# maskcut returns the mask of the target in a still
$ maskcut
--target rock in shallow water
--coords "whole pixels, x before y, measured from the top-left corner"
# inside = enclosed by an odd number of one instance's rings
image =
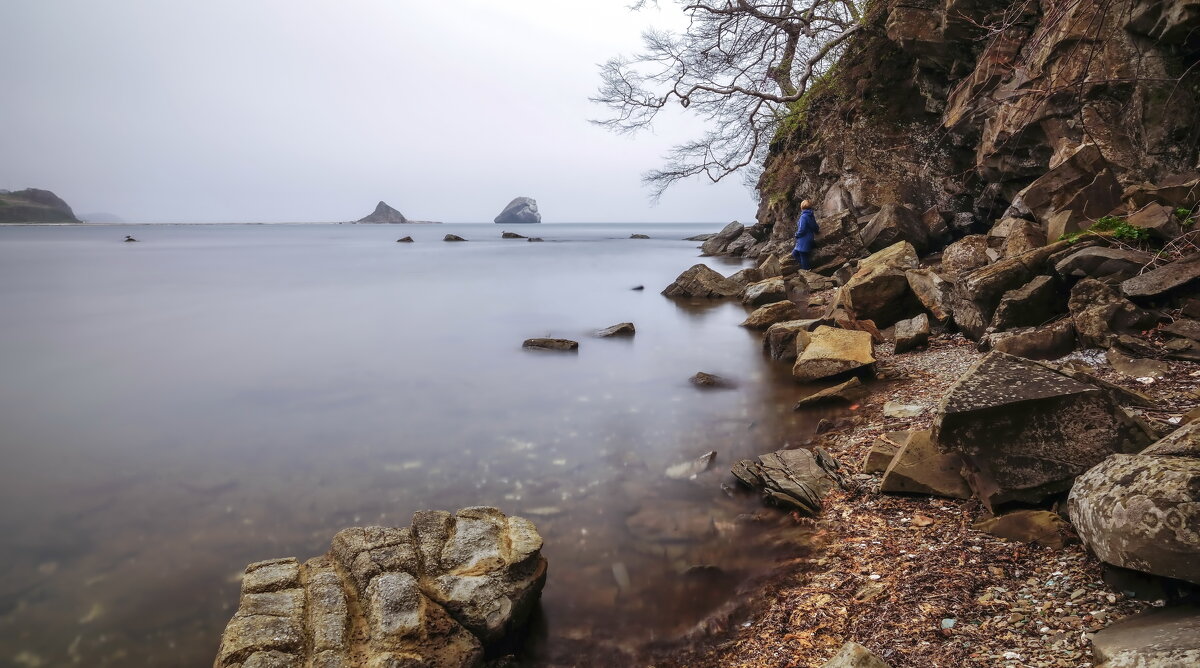
[[[415,513],[411,528],[359,527],[338,532],[329,553],[300,565],[294,558],[255,563],[248,566],[239,608],[225,630],[215,667],[280,666],[422,665],[434,667],[471,667],[483,665],[484,647],[503,639],[522,625],[539,597],[546,578],[546,561],[540,554],[542,540],[531,522],[518,517],[508,517],[495,508],[474,507],[453,514],[437,511]]]
[[[523,341],[523,348],[542,350],[567,351],[577,351],[579,343],[575,341],[566,339],[550,338],[534,338]]]

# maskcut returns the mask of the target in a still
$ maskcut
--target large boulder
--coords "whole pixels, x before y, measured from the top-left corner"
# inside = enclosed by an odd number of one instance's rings
[[[965,274],[989,263],[988,249],[989,249],[987,236],[980,234],[966,236],[952,243],[944,249],[942,257],[942,269],[945,273],[956,276]]]
[[[736,296],[741,290],[742,286],[703,264],[697,264],[681,273],[677,279],[663,290],[662,294],[669,297],[724,298]]]
[[[1053,167],[1019,193],[1016,198],[1046,229],[1048,241],[1055,241],[1063,234],[1078,231],[1090,220],[1099,219],[1120,205],[1122,190],[1097,144],[1087,143],[1080,145]]]
[[[873,340],[870,333],[862,331],[853,331],[820,325],[811,333],[807,344],[799,354],[793,368],[793,377],[800,382],[809,382],[866,367],[875,363],[872,344]]]
[[[528,224],[541,223],[542,219],[536,201],[529,197],[516,197],[494,219],[495,224]]]
[[[1136,452],[1149,442],[1147,434],[1100,389],[1021,358],[993,351],[977,362],[952,386],[938,408],[933,427],[933,440],[942,451],[960,454],[965,464],[966,478],[982,502],[992,511],[1011,503],[1036,504],[1054,494],[1068,490],[1075,478],[1113,453]]]
[[[339,531],[328,554],[301,564],[289,558],[251,564],[246,570],[239,607],[224,632],[215,666],[349,666],[354,660],[370,666],[419,665],[469,668],[483,665],[485,648],[509,637],[524,624],[540,596],[546,577],[546,562],[540,553],[542,539],[532,524],[520,517],[508,517],[495,508],[475,507],[451,513],[426,511],[415,514],[411,528],[361,527]]]
[[[742,235],[745,229],[744,225],[737,221],[733,221],[727,225],[719,232],[702,243],[701,250],[701,254],[707,256],[720,255],[724,253],[729,244]]]
[[[1048,276],[1038,276],[1020,288],[1004,293],[995,311],[991,324],[992,329],[1001,331],[1017,327],[1042,325],[1064,310],[1063,298],[1059,295],[1055,280]]]
[[[1055,264],[1055,270],[1060,276],[1075,278],[1094,278],[1113,283],[1118,283],[1136,275],[1154,259],[1151,255],[1137,250],[1097,246],[1082,249],[1065,257]]]
[[[866,255],[856,220],[850,211],[846,210],[832,216],[819,218],[820,231],[815,238],[815,244],[810,263],[818,273],[827,274],[837,270],[851,260]],[[790,234],[796,233],[795,221],[791,221]],[[788,231],[785,226],[781,231]]]
[[[983,336],[992,319],[995,309],[1006,292],[1023,287],[1036,276],[1042,273],[1049,258],[1071,245],[1064,241],[1030,251],[1016,257],[1007,258],[975,270],[959,278],[954,287],[951,301],[954,323],[969,337],[977,341]]]
[[[991,349],[1012,355],[1029,359],[1044,360],[1058,359],[1072,352],[1076,346],[1076,334],[1073,322],[1070,318],[1064,318],[1049,325],[1024,328],[1002,332],[995,332],[988,335],[987,339]]]
[[[906,271],[917,269],[918,259],[914,248],[909,242],[900,242],[873,254],[861,261],[857,270],[838,292],[837,305],[842,306],[858,320],[871,320],[879,327],[886,327],[905,317],[910,317],[920,310],[920,306],[910,289]]]
[[[1021,219],[1018,223],[1014,224],[1000,250],[1003,258],[1015,257],[1045,245],[1046,233],[1038,224]]]
[[[869,223],[862,229],[861,234],[864,246],[872,252],[877,252],[900,242],[908,242],[921,254],[929,248],[929,230],[918,214],[906,205],[886,204],[871,218]]]
[[[1125,618],[1094,634],[1092,638],[1092,649],[1097,668],[1182,668],[1200,666],[1200,607],[1193,604],[1148,610]]]
[[[1157,317],[1120,296],[1114,288],[1094,279],[1083,279],[1072,288],[1068,306],[1079,339],[1086,346],[1109,348],[1116,344],[1120,336],[1151,328],[1157,323]]]
[[[1122,293],[1130,298],[1152,298],[1173,293],[1178,294],[1193,293],[1200,285],[1200,253],[1194,253],[1181,259],[1124,281],[1120,286]]]
[[[1069,496],[1070,516],[1082,540],[1102,561],[1118,566],[1200,584],[1200,421],[1192,421],[1138,454],[1115,454],[1079,477]]]

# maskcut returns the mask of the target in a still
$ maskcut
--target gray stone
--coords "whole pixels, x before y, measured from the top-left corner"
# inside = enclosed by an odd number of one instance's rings
[[[1119,295],[1115,289],[1095,279],[1082,279],[1072,289],[1068,307],[1079,339],[1084,346],[1109,348],[1116,344],[1120,335],[1134,333],[1153,327],[1157,322],[1157,317],[1145,311]]]
[[[1106,354],[1106,358],[1113,369],[1125,376],[1133,378],[1162,378],[1170,369],[1170,364],[1158,360],[1133,358],[1116,349],[1109,349]]]
[[[503,231],[501,237],[503,239],[527,239],[528,237],[524,235],[519,234],[506,231]]]
[[[742,288],[739,284],[726,278],[714,270],[703,264],[697,264],[681,273],[677,279],[663,290],[662,294],[668,297],[723,298],[732,297],[738,294]]]
[[[495,224],[526,224],[541,223],[542,219],[535,200],[528,197],[516,197],[493,219]]]
[[[1152,237],[1160,241],[1170,241],[1180,234],[1182,230],[1174,214],[1174,208],[1154,203],[1150,203],[1129,215],[1126,219],[1129,225],[1147,230]]]
[[[579,346],[578,342],[571,340],[556,338],[532,338],[523,341],[523,347],[532,349],[560,351],[577,351]]]
[[[701,371],[690,377],[689,382],[698,387],[708,389],[734,389],[737,385],[726,378],[713,374]]]
[[[905,205],[885,204],[871,219],[861,232],[863,244],[869,251],[876,252],[900,242],[909,242],[920,254],[929,248],[929,230],[915,211]]]
[[[905,272],[910,291],[917,299],[928,313],[938,322],[943,324],[950,320],[952,312],[952,296],[953,284],[929,269],[917,269]]]
[[[1044,360],[1058,359],[1072,352],[1076,346],[1076,335],[1073,321],[1068,317],[1046,326],[1029,328],[989,334],[988,339],[991,349],[1012,355],[1029,359]]]
[[[1149,442],[1147,435],[1100,388],[1077,381],[1028,360],[993,351],[974,364],[950,389],[940,405],[933,426],[933,440],[942,451],[960,454],[964,460],[967,480],[984,505],[993,511],[1010,503],[1037,504],[1052,495],[1069,489],[1075,478],[1113,453],[1136,452]]]
[[[356,221],[362,223],[406,224],[410,222],[402,213],[391,207],[384,202],[380,201],[373,213]]]
[[[443,241],[450,242],[463,242],[467,240],[460,236],[453,234],[445,234]]]
[[[899,354],[928,344],[930,333],[930,326],[928,316],[922,313],[908,320],[899,321],[895,327],[895,353]]]
[[[1099,668],[1182,668],[1200,665],[1200,605],[1181,605],[1160,609],[1153,609],[1127,617],[1096,633],[1092,638],[1093,654]]]
[[[1052,255],[1069,247],[1066,241],[1033,250],[1016,257],[1008,258],[975,270],[959,278],[954,287],[952,299],[953,322],[969,337],[978,341],[984,335],[996,308],[1005,293],[1025,285],[1036,276],[1042,273],[1046,262]]]
[[[1179,337],[1189,339],[1195,341],[1200,341],[1200,321],[1183,318],[1161,327],[1160,331]]]
[[[920,310],[920,306],[910,289],[906,272],[917,268],[918,260],[913,246],[906,242],[900,242],[875,253],[860,262],[858,269],[838,292],[837,305],[846,309],[857,320],[871,320],[879,327],[886,327],[905,317],[910,317]]]
[[[835,481],[819,463],[812,452],[804,449],[782,450],[760,456],[757,461],[743,460],[734,465],[732,472],[739,480],[751,487],[760,489],[767,501],[811,515],[817,515],[822,507],[822,498],[834,487]]]

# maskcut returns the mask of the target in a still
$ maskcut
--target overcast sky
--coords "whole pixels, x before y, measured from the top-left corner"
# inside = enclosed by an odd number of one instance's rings
[[[639,176],[658,165],[667,147],[698,132],[696,123],[675,113],[650,134],[622,138],[586,122],[605,113],[587,99],[598,86],[597,63],[637,49],[642,29],[681,26],[675,4],[665,1],[663,11],[629,12],[624,0],[207,0],[3,0],[0,4],[0,188],[45,187],[64,197],[77,213],[110,212],[130,221],[336,221],[363,217],[382,199],[412,218],[460,222],[488,222],[516,195],[535,197],[546,222],[751,221],[756,207],[753,195],[738,178],[716,185],[698,181],[677,185],[654,207]]]

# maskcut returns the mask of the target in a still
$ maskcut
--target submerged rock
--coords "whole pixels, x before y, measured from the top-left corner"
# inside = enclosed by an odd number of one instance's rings
[[[495,224],[526,224],[541,223],[541,216],[535,200],[528,197],[516,197],[494,219]]]
[[[698,387],[710,389],[734,389],[737,385],[726,378],[713,374],[701,371],[693,375],[689,380],[690,383]]]
[[[462,242],[467,240],[457,235],[451,234],[446,234],[443,240],[447,242]]]
[[[527,239],[528,237],[520,234],[504,231],[503,230],[501,237],[503,239]]]
[[[686,479],[693,478],[709,469],[716,456],[716,451],[710,451],[693,460],[679,463],[671,466],[666,469],[665,474],[668,478],[675,479]]]
[[[485,647],[499,643],[523,626],[541,594],[546,578],[546,560],[539,554],[543,542],[534,525],[521,517],[508,517],[495,508],[475,507],[451,513],[427,510],[414,514],[411,528],[361,527],[338,532],[328,553],[302,564],[291,558],[254,563],[247,567],[239,607],[225,629],[215,667],[278,666],[420,665],[471,668],[483,665]]]
[[[575,341],[566,339],[554,338],[534,338],[523,341],[523,347],[533,349],[561,351],[577,351],[579,344]]]
[[[782,450],[760,456],[757,461],[741,460],[730,470],[738,480],[750,487],[760,489],[767,501],[811,515],[817,515],[822,507],[822,499],[834,486],[835,480],[825,468],[821,466],[816,457],[810,450],[799,449],[795,450]]]
[[[413,243],[414,239],[410,236],[407,236],[397,239],[397,243]]]

